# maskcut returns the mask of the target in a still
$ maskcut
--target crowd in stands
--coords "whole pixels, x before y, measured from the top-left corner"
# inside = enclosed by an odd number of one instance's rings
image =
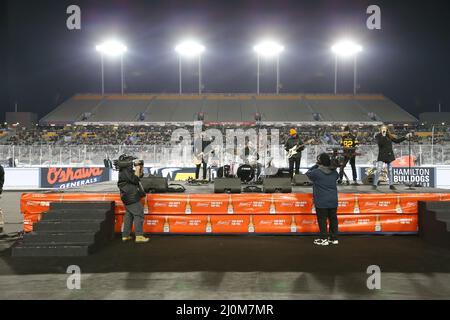
[[[181,127],[190,130],[193,134],[193,126],[188,127],[174,125],[154,126],[156,125],[142,126],[102,126],[68,126],[60,127],[54,126],[46,127],[38,126],[31,128],[3,128],[6,133],[0,141],[1,145],[53,145],[57,146],[84,145],[170,145],[173,131]],[[340,125],[304,125],[295,127],[303,140],[312,139],[316,141],[312,144],[323,145],[335,145],[339,144],[344,127]],[[204,130],[212,128],[221,130],[224,134],[227,130],[245,129],[266,129],[269,135],[271,129],[278,129],[280,134],[280,143],[284,143],[292,124],[271,126],[265,125],[216,125],[205,125]],[[401,137],[412,131],[416,132],[414,144],[431,144],[432,137],[430,127],[419,126],[401,126],[393,128],[393,132]],[[356,134],[361,144],[374,144],[374,136],[378,130],[378,126],[351,126],[352,131]],[[434,144],[444,144],[450,142],[450,130],[448,126],[435,127],[434,136]]]

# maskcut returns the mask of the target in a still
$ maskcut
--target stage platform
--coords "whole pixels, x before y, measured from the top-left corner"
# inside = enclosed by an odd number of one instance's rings
[[[390,190],[387,185],[381,185],[377,190],[373,190],[371,186],[365,185],[357,185],[359,186],[351,185],[339,185],[338,188],[339,193],[354,194],[352,193],[371,194],[394,194],[398,193],[402,194],[417,193],[450,193],[450,190],[444,189],[434,188],[418,187],[413,190],[409,190],[405,185],[396,185],[397,190]],[[75,188],[68,190],[55,190],[47,189],[43,192],[54,192],[77,193],[98,193],[96,192],[118,193],[117,182],[106,182],[97,184],[89,185],[79,188]],[[171,182],[172,183],[181,185],[186,188],[185,194],[214,194],[214,183],[209,183],[195,186],[183,181]],[[293,186],[292,193],[301,194],[312,194],[312,187],[308,186]],[[258,186],[262,188],[262,185],[256,185]],[[244,183],[242,186],[245,187]]]
[[[318,232],[311,187],[294,187],[292,193],[277,193],[273,194],[255,193],[229,194],[213,194],[213,184],[193,186],[183,183],[186,188],[186,193],[149,194],[142,201],[145,212],[144,232],[158,234],[309,234]],[[340,232],[352,234],[416,234],[418,230],[418,201],[450,201],[450,191],[441,189],[423,188],[408,190],[403,186],[398,186],[396,191],[392,191],[386,186],[381,186],[375,191],[369,186],[339,186],[339,202],[338,215]],[[71,190],[33,193],[24,193],[21,198],[21,209],[24,219],[24,232],[31,232],[34,224],[48,211],[51,202],[81,201],[115,201],[116,222],[115,230],[118,234],[121,230],[125,209],[121,201],[116,184],[111,182]]]

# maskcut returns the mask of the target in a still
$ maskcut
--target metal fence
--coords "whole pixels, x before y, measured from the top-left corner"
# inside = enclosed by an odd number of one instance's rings
[[[193,159],[191,147],[173,147],[154,145],[126,146],[103,145],[93,146],[88,145],[72,146],[9,146],[2,145],[0,149],[0,156],[3,163],[7,164],[9,159],[14,159],[18,167],[82,166],[103,166],[105,158],[115,159],[123,153],[131,154],[145,161],[147,166],[166,166],[193,167]],[[450,145],[411,145],[411,155],[416,156],[418,165],[450,165]],[[273,158],[273,164],[278,167],[285,167],[287,163],[286,154],[283,146],[277,146],[266,152],[260,153],[260,161],[263,165]],[[365,145],[358,148],[357,165],[372,165],[377,158],[378,150],[377,145]],[[307,147],[302,154],[302,168],[313,164],[320,153],[330,150],[334,146],[328,145],[316,145]],[[219,166],[234,161],[234,157],[220,149],[216,160]],[[409,148],[407,144],[400,144],[394,146],[394,151],[397,157],[409,155]]]

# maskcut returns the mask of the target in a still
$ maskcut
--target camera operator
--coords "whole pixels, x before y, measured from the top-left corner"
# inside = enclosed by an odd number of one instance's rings
[[[146,194],[141,184],[140,179],[143,175],[143,161],[137,161],[135,157],[126,155],[122,155],[116,163],[116,166],[119,170],[119,177],[118,186],[120,190],[121,199],[125,206],[126,211],[123,226],[122,241],[128,241],[132,240],[131,234],[133,222],[134,223],[136,239],[135,240],[136,243],[145,243],[149,241],[149,239],[143,235],[144,209],[140,201]]]
[[[4,166],[0,165],[0,196],[3,192],[3,190],[4,182],[5,172],[3,167]]]
[[[3,192],[4,180],[5,173],[4,169],[2,165],[0,165],[0,196]],[[4,223],[3,213],[1,207],[0,209],[0,235],[3,231]]]
[[[331,158],[328,154],[324,153],[318,156],[317,164],[308,170],[306,174],[313,184],[313,199],[316,209],[317,218],[320,231],[320,238],[315,240],[313,244],[325,246],[331,244],[337,245],[338,221],[337,217],[338,199],[337,182],[339,175],[336,169],[336,163],[332,164]],[[327,229],[327,219],[329,222],[329,233]]]

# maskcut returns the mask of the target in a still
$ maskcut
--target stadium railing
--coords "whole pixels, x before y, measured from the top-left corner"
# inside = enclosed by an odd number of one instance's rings
[[[193,167],[193,155],[190,147],[177,147],[158,145],[136,145],[132,146],[100,145],[55,146],[49,145],[14,146],[3,144],[0,148],[0,158],[3,164],[8,166],[8,159],[15,159],[19,167],[39,167],[62,166],[82,167],[97,166],[103,166],[105,157],[113,160],[123,153],[131,154],[145,161],[147,166],[169,167],[173,166],[180,167]],[[426,166],[431,165],[450,165],[450,144],[442,145],[411,145],[411,154],[416,157],[418,165]],[[260,152],[260,163],[268,163],[269,158],[273,158],[273,164],[277,167],[287,167],[286,153],[283,146],[277,146],[268,151],[265,158],[264,152]],[[378,150],[377,145],[365,145],[359,147],[358,151],[361,155],[357,156],[357,165],[364,166],[371,166],[376,161]],[[306,147],[302,157],[302,167],[312,165],[319,154],[335,147],[331,145],[314,145]],[[397,158],[409,155],[408,145],[404,143],[393,147]],[[222,165],[231,162],[233,158],[223,152],[218,152],[219,156],[218,163]]]

